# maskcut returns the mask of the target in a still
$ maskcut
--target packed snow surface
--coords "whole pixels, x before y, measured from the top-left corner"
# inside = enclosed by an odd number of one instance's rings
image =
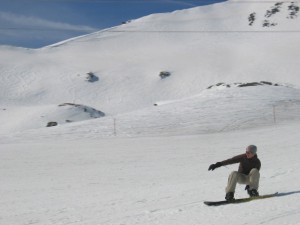
[[[231,224],[298,225],[300,220],[299,140],[300,122],[300,45],[299,2],[283,1],[241,1],[237,0],[168,13],[150,15],[125,24],[37,49],[26,49],[0,45],[0,174],[1,186],[0,225],[68,225],[168,225]],[[224,200],[228,174],[239,166],[232,165],[208,171],[209,165],[245,152],[245,148],[251,144],[257,145],[259,157],[262,163],[259,193],[264,194],[279,192],[278,197],[241,204],[211,207],[202,204],[207,200]],[[243,186],[237,185],[235,198],[247,196]],[[47,127],[49,122],[55,122],[57,126]]]
[[[300,212],[300,204],[298,200],[300,196],[298,173],[299,147],[299,123],[274,126],[222,133],[206,134],[191,136],[136,138],[110,138],[100,139],[96,134],[72,135],[74,140],[67,140],[62,136],[47,140],[38,134],[30,140],[24,139],[9,141],[1,140],[1,168],[0,173],[1,181],[1,224],[71,224],[110,225],[133,224],[168,224],[172,225],[189,224],[217,224],[225,221],[231,224],[299,224]],[[241,204],[216,207],[207,207],[202,203],[206,200],[223,200],[225,195],[224,189],[230,172],[237,169],[237,165],[223,167],[211,172],[207,170],[210,164],[244,152],[246,145],[255,143],[258,147],[258,155],[262,162],[260,186],[260,194],[267,194],[277,192],[281,193],[280,197]],[[237,186],[236,197],[247,197],[244,186]]]

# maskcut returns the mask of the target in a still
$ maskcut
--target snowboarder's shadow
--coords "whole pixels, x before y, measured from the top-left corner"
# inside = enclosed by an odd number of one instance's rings
[[[279,197],[291,195],[296,194],[300,194],[300,191],[294,191],[290,192],[286,192],[278,193],[277,197],[278,196]]]

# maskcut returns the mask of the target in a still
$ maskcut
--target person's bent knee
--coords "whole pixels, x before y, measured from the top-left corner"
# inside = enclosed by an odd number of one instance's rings
[[[229,176],[231,177],[235,177],[240,173],[236,171],[232,171]]]
[[[259,174],[259,170],[257,168],[253,168],[250,172],[249,174],[251,175],[255,174]]]

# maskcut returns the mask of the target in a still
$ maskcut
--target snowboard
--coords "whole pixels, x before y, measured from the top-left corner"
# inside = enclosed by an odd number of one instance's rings
[[[278,192],[271,194],[263,195],[255,197],[242,198],[233,200],[234,201],[225,201],[227,200],[221,201],[204,201],[204,204],[208,206],[217,206],[230,204],[234,204],[243,203],[255,200],[264,199],[273,197],[278,196]]]

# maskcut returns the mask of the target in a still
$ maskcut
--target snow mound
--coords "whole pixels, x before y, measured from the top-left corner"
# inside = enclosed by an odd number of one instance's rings
[[[244,87],[259,86],[263,85],[278,86],[285,86],[277,83],[274,83],[266,81],[261,81],[259,82],[249,82],[243,83],[243,82],[228,84],[222,82],[214,85],[209,86],[207,89],[219,89],[235,87]]]
[[[90,107],[83,105],[71,103],[62,103],[64,104],[60,104],[59,107],[63,107],[64,109],[72,112],[72,114],[67,114],[71,120],[72,119],[77,120],[77,115],[83,115],[88,118],[99,118],[105,116],[105,113],[102,112],[91,107]]]
[[[3,108],[0,112],[1,114],[0,121],[2,125],[0,129],[0,133],[5,133],[21,131],[32,129],[37,129],[42,128],[48,126],[50,122],[54,125],[62,125],[68,123],[83,121],[103,117],[105,116],[105,113],[88,106],[78,104],[68,103],[58,105],[34,106],[13,107],[9,107]]]

